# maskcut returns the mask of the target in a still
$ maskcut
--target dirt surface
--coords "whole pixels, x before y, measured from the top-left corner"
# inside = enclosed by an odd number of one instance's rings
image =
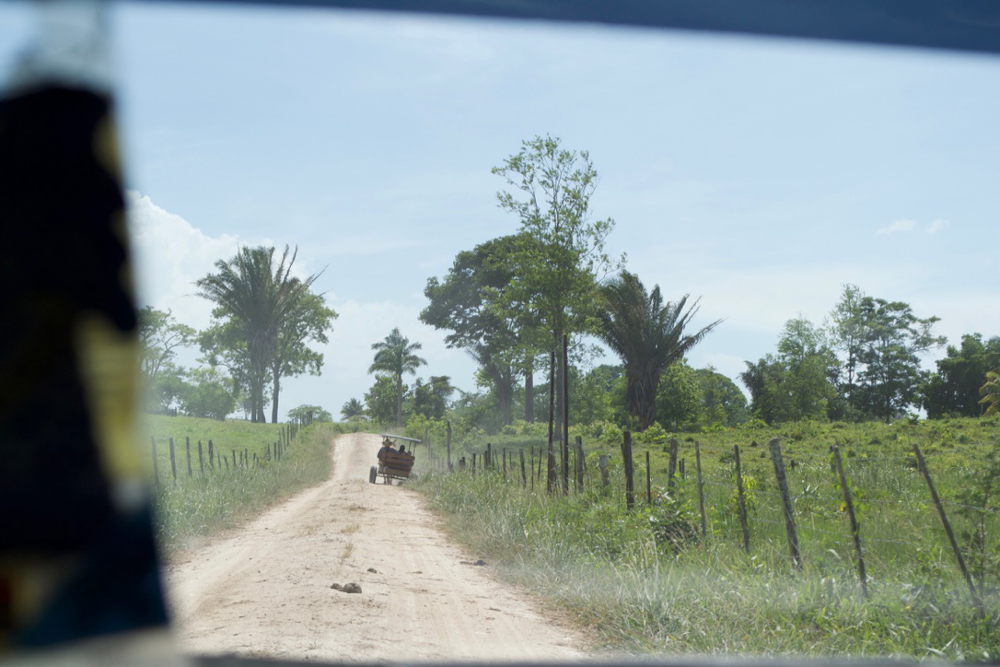
[[[333,478],[291,498],[233,534],[177,556],[168,568],[167,577],[178,637],[185,650],[200,653],[234,653],[311,660],[347,661],[464,659],[485,660],[573,659],[583,657],[576,634],[541,618],[523,592],[492,579],[489,566],[474,565],[480,556],[467,553],[449,541],[419,494],[400,486],[368,483],[368,472],[380,445],[378,435],[352,434],[338,437],[333,444]],[[358,583],[361,593],[348,593],[330,586]]]

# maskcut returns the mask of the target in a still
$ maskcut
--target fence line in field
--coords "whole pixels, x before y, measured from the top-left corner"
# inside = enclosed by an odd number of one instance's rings
[[[176,487],[179,479],[190,479],[199,478],[210,479],[228,471],[249,471],[258,470],[273,461],[278,463],[286,454],[288,449],[294,441],[299,430],[299,425],[295,423],[281,425],[277,439],[268,444],[258,453],[245,446],[235,447],[231,444],[227,445],[230,454],[223,453],[212,439],[196,441],[197,455],[197,464],[193,463],[192,446],[193,442],[190,436],[184,436],[183,449],[173,436],[162,437],[159,442],[159,447],[166,443],[170,464],[169,472],[162,480],[159,463],[158,440],[154,435],[150,439],[150,448],[154,484],[158,489],[166,482]],[[177,461],[178,449],[182,449],[184,460],[179,467]]]
[[[760,458],[769,458],[773,468],[773,482],[777,492],[772,503],[764,507],[778,509],[779,518],[771,518],[756,512],[751,520],[747,506],[746,472],[740,458],[745,449],[735,444],[731,453],[720,458],[721,463],[730,463],[731,480],[726,481],[703,472],[701,443],[693,439],[695,489],[698,500],[698,530],[704,538],[710,534],[706,513],[706,487],[735,503],[743,547],[748,554],[753,552],[752,529],[765,526],[784,536],[792,569],[802,570],[804,558],[800,549],[800,511],[795,503],[804,496],[793,497],[788,482],[801,465],[783,451],[780,439],[773,438],[763,448],[754,441],[750,448],[760,448]],[[868,597],[868,573],[865,544],[881,544],[917,548],[927,546],[927,540],[907,540],[862,533],[863,524],[856,504],[910,505],[913,499],[869,498],[863,492],[860,501],[844,463],[841,447],[830,446],[830,473],[835,482],[834,510],[826,509],[844,515],[845,548],[851,554],[862,596]],[[450,464],[451,442],[448,438],[448,461],[435,460],[428,441],[431,472],[454,472],[474,475],[493,474],[498,481],[515,484],[532,493],[541,493],[546,447],[518,446],[520,471],[517,475],[513,452],[488,442],[483,451],[461,456],[455,465]],[[932,475],[919,447],[913,444],[912,454],[880,457],[872,462],[899,467],[922,475],[929,495],[924,497],[929,507],[935,508],[940,525],[947,536],[956,565],[966,583],[973,603],[982,615],[986,615],[982,595],[970,573],[948,517],[948,509],[964,509],[994,517],[1000,514],[1000,510],[938,497]],[[663,448],[668,455],[665,485],[656,485],[657,493],[653,493],[653,468],[648,449],[639,472],[646,477],[645,504],[650,506],[660,502],[664,488],[668,498],[672,496],[677,483],[687,480],[686,458],[681,457],[678,440],[672,439]],[[601,478],[594,479],[592,466],[587,468],[582,442],[578,436],[571,450],[556,446],[551,449],[564,457],[559,466],[564,471],[573,457],[573,492],[580,495],[593,483],[605,488],[610,486],[608,456],[601,453],[596,464]],[[637,503],[631,433],[626,431],[622,437],[620,473],[624,483],[624,502],[626,511],[633,511]],[[821,509],[832,500],[813,487],[811,500]],[[558,483],[542,496],[554,499],[563,497]],[[815,515],[806,515],[806,525],[815,533]],[[864,469],[854,469],[855,477],[863,477]],[[917,492],[917,488],[905,487],[909,495]],[[755,498],[762,496],[762,489],[753,490]],[[721,533],[713,527],[711,534],[718,537]]]

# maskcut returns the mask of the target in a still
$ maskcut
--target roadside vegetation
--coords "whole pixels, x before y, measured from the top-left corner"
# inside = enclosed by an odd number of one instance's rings
[[[545,491],[545,471],[525,489],[518,469],[483,471],[481,460],[485,444],[469,448],[479,453],[479,469],[426,476],[419,487],[447,518],[453,533],[477,554],[495,563],[501,575],[537,593],[552,607],[570,611],[608,650],[641,653],[903,656],[995,661],[1000,653],[1000,426],[996,418],[861,424],[798,422],[770,428],[760,422],[698,435],[657,433],[638,437],[633,455],[636,465],[636,507],[626,511],[620,439],[586,436],[587,466],[584,490],[550,494]],[[909,446],[921,445],[987,611],[985,619],[975,610]],[[771,437],[781,437],[788,469],[803,567],[800,573],[792,567],[773,467],[765,445]],[[859,517],[870,598],[862,597],[842,492],[832,470],[828,446],[839,442]],[[744,554],[737,510],[732,445],[741,444],[751,550]],[[666,441],[677,437],[687,473],[668,489]],[[701,534],[693,439],[701,446],[707,524],[704,538]],[[535,448],[536,457],[544,438],[495,437],[493,452]],[[609,486],[602,486],[596,463],[601,453],[610,457]],[[646,504],[645,452],[651,456],[652,504]]]

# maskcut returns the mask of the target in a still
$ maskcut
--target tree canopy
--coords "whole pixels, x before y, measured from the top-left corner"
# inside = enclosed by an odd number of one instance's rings
[[[684,333],[699,310],[697,301],[688,308],[688,294],[676,302],[664,301],[658,284],[649,292],[636,275],[623,270],[620,275],[603,284],[598,292],[600,307],[596,314],[599,322],[598,335],[621,359],[625,368],[627,404],[640,429],[645,429],[656,420],[656,397],[661,375],[670,364],[679,360],[708,334],[720,321],[713,322],[692,333]]]

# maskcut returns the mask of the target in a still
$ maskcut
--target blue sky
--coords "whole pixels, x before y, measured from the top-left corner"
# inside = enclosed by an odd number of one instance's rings
[[[427,277],[445,273],[455,253],[517,228],[517,221],[495,207],[500,180],[488,171],[532,135],[551,133],[569,147],[589,150],[601,180],[592,202],[594,215],[616,219],[609,250],[628,255],[628,268],[675,299],[686,293],[703,298],[699,321],[726,320],[689,358],[696,367],[711,363],[730,376],[773,348],[783,321],[800,314],[821,322],[847,281],[872,295],[910,302],[918,315],[942,317],[938,330],[954,341],[964,332],[1000,335],[1000,297],[996,275],[1000,197],[1000,60],[991,57],[659,31],[308,10],[232,9],[116,4],[112,13],[120,82],[123,137],[143,298],[199,327],[207,325],[209,306],[193,295],[190,284],[242,243],[298,244],[302,272],[326,269],[317,284],[338,312],[323,377],[288,380],[283,407],[315,402],[333,411],[369,387],[370,344],[396,327],[425,346],[426,375],[450,374],[458,387],[473,390],[473,364],[463,351],[445,349],[442,334],[417,322]],[[19,9],[0,10],[0,54],[5,64],[25,32]]]

